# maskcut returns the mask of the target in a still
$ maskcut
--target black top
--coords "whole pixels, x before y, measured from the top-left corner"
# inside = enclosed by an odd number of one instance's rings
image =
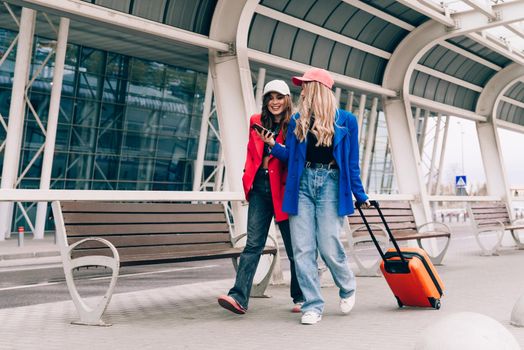
[[[333,143],[329,146],[316,146],[317,141],[317,137],[310,131],[308,131],[307,138],[306,160],[313,163],[317,163],[328,164],[334,162],[333,151]]]

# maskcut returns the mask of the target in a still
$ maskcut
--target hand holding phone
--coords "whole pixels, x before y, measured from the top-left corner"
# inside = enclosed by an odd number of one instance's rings
[[[269,130],[265,128],[261,125],[257,123],[254,123],[251,127],[259,133],[259,135],[264,142],[265,143],[272,147],[274,146],[275,142],[274,138],[274,134]]]
[[[261,125],[257,123],[254,123],[252,126],[253,130],[254,129],[262,134],[267,134],[265,133],[270,132],[269,130],[265,128]]]

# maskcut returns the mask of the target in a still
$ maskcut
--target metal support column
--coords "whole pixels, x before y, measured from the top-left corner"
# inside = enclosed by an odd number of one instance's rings
[[[420,115],[421,109],[418,107],[416,107],[414,119],[414,126],[415,132],[418,139],[418,131],[420,120]]]
[[[335,89],[335,94],[334,92],[336,103],[337,108],[340,108],[341,91],[341,90],[342,89],[338,87],[336,88]]]
[[[435,190],[434,194],[437,195],[439,194],[439,189],[441,182],[442,184],[443,171],[445,156],[445,154],[447,146],[447,141],[449,129],[450,121],[450,117],[446,115],[445,124],[443,138],[441,148],[439,163],[437,179]]]
[[[439,141],[440,135],[441,114],[439,113],[437,116],[437,121],[436,121],[434,137],[432,153],[427,184],[428,194],[430,194],[434,193],[433,188],[433,179],[435,176],[436,169],[435,166]]]
[[[511,192],[501,151],[501,147],[499,137],[497,130],[497,117],[496,112],[500,99],[511,86],[520,80],[524,73],[524,66],[516,64],[511,64],[503,69],[493,76],[485,86],[478,100],[475,112],[488,117],[488,122],[477,122],[476,125],[478,136],[486,178],[488,195],[500,196],[506,203],[513,216],[512,199]]]
[[[418,140],[418,142],[419,154],[422,156],[424,149],[425,142],[427,130],[428,120],[430,114],[429,110],[425,110],[424,113],[422,124],[422,128],[420,136]]]
[[[364,115],[365,111],[366,99],[366,95],[364,94],[363,93],[360,97],[359,107],[358,112],[358,129],[360,134],[359,138],[359,142],[363,141],[362,140],[362,130]]]
[[[208,124],[211,114],[211,110],[213,94],[213,82],[212,77],[208,69],[208,74],[207,79],[205,96],[200,130],[198,147],[197,156],[195,163],[194,169],[193,186],[193,191],[200,191],[201,184],[204,165],[204,161],[207,143],[208,129]]]
[[[20,21],[20,27],[15,66],[7,132],[0,189],[14,189],[17,181],[21,149],[25,111],[25,103],[24,98],[26,85],[28,81],[33,39],[34,25],[35,24],[36,12],[27,8],[23,8]],[[3,240],[10,235],[13,212],[13,203],[5,203],[0,203],[0,240]]]
[[[265,84],[266,70],[265,68],[259,68],[257,79],[256,90],[255,99],[257,108],[260,109],[262,108],[263,98],[263,89]]]
[[[50,188],[50,184],[54,154],[60,103],[66,53],[70,19],[62,17],[60,21],[58,36],[55,53],[55,64],[53,74],[52,88],[51,92],[45,144],[40,182],[40,189],[46,190]],[[35,239],[42,239],[44,235],[45,224],[47,215],[47,202],[39,202],[37,206],[36,220],[34,236]]]
[[[367,128],[367,133],[366,137],[365,144],[362,166],[361,177],[364,184],[364,188],[368,189],[369,181],[369,172],[371,167],[372,155],[372,151],[374,146],[376,135],[376,128],[378,112],[377,113],[378,103],[378,98],[374,97],[372,101],[372,105],[371,110],[368,121]]]
[[[349,91],[348,94],[346,106],[345,110],[351,113],[352,113],[353,102],[354,98],[354,93],[353,91]]]

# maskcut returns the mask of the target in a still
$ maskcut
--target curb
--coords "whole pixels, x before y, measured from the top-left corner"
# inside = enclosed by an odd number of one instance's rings
[[[22,253],[8,254],[0,255],[0,261],[5,260],[27,259],[35,258],[48,257],[60,256],[60,252],[58,251],[43,251],[41,252],[34,252]]]

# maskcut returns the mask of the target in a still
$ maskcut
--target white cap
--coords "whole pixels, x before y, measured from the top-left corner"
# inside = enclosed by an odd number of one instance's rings
[[[287,84],[282,80],[272,80],[266,84],[263,91],[263,95],[267,95],[266,94],[271,92],[275,92],[279,93],[283,95],[290,95],[290,90]]]

